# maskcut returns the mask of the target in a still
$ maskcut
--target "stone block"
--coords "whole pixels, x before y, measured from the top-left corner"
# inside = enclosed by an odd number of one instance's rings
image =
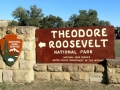
[[[112,73],[110,74],[115,73],[115,68],[107,68],[107,73],[109,74]]]
[[[88,82],[89,80],[89,73],[87,72],[70,72],[70,79],[74,81],[83,81],[86,82],[84,81]]]
[[[47,65],[47,71],[54,72],[61,72],[62,70],[62,65],[58,65],[55,64],[51,65]]]
[[[6,34],[16,34],[16,27],[6,27]]]
[[[103,82],[103,78],[90,78],[90,82]]]
[[[21,48],[25,51],[29,51],[32,50],[34,46],[32,42],[30,42],[26,41],[28,42],[23,42],[23,47]]]
[[[4,81],[1,79],[3,79],[2,75],[3,77],[2,72],[2,70],[0,70],[0,83]]]
[[[36,42],[35,41],[31,41],[32,43],[32,50],[35,50],[36,48]]]
[[[12,82],[12,78],[13,74],[12,70],[3,70],[3,82],[10,83],[8,82]]]
[[[20,34],[21,35],[17,35],[17,37],[18,39],[22,39],[24,42],[24,35]]]
[[[25,42],[23,42],[23,50],[27,51],[31,50],[35,50],[36,46],[36,45],[35,41],[28,41],[30,42],[27,41]]]
[[[5,67],[5,62],[1,61],[0,62],[0,69],[4,69],[6,66]]]
[[[104,67],[101,65],[95,65],[95,72],[104,72]]]
[[[3,28],[4,27],[0,27],[0,34],[1,36],[1,32]]]
[[[80,81],[89,81],[89,73],[85,72],[80,72]]]
[[[34,60],[35,58],[35,50],[30,50],[32,51],[24,51],[24,59],[27,60]]]
[[[2,40],[6,35],[7,34],[2,34],[1,37]]]
[[[70,79],[74,81],[80,81],[80,72],[70,72]]]
[[[50,81],[51,77],[50,72],[35,72],[35,79],[37,80],[46,81]]]
[[[0,50],[0,61],[3,61],[2,52]]]
[[[89,64],[84,65],[80,64],[82,65],[79,65],[79,71],[82,72],[94,72],[94,65],[87,65]]]
[[[112,68],[120,68],[120,60],[119,59],[115,59],[113,60],[107,60],[107,67]]]
[[[34,34],[35,36],[35,30],[38,28],[31,26],[17,26],[16,33],[19,34]]]
[[[13,81],[16,83],[23,83],[32,82],[34,79],[34,71],[32,70],[14,70],[13,73]]]
[[[6,27],[0,27],[1,36],[2,35],[6,35],[6,29],[7,31]]]
[[[115,68],[115,73],[119,73],[120,75],[120,68]]]
[[[25,32],[24,31],[24,27],[22,26],[17,26],[16,31],[17,34],[24,34]]]
[[[69,65],[63,65],[62,67],[63,71],[70,72],[77,72],[78,70],[78,65],[73,65],[67,64]]]
[[[120,74],[108,74],[108,76],[109,84],[120,84]]]
[[[90,73],[90,78],[100,78],[105,77],[103,73]]]
[[[35,64],[33,68],[34,68],[35,71],[40,72],[46,72],[47,70],[47,65],[45,64]]]
[[[66,72],[52,72],[51,75],[51,79],[54,81],[70,81],[70,73]]]
[[[20,56],[19,54],[18,60],[24,60],[24,51],[21,51]]]
[[[14,64],[13,66],[6,66],[7,69],[14,70],[16,69],[17,71],[19,68],[19,66],[18,59]]]
[[[19,63],[20,69],[28,70],[33,69],[33,62],[31,61],[20,61]]]
[[[35,41],[35,34],[24,34],[24,41]]]

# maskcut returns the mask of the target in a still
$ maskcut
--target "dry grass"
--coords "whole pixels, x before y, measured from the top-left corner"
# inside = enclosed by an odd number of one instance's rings
[[[31,83],[20,84],[16,84],[10,85],[12,84],[6,84],[4,83],[0,84],[0,90],[119,90],[120,87],[111,85],[107,85],[95,82],[89,83],[91,82],[75,82],[77,81],[69,82],[45,82],[35,81]]]
[[[120,57],[120,40],[115,40],[115,55],[116,57]]]

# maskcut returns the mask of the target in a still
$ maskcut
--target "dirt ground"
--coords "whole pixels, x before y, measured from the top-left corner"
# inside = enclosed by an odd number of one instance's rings
[[[120,90],[120,85],[114,85],[110,84],[108,85],[100,83],[94,82],[77,82],[79,81],[75,82],[77,81],[65,82],[51,82],[35,81],[31,83],[17,84],[11,84],[1,83],[0,86],[0,90]]]

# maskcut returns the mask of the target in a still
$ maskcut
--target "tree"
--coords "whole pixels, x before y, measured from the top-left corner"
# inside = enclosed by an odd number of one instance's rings
[[[67,27],[73,27],[86,26],[106,26],[111,25],[109,21],[107,21],[99,20],[98,15],[96,10],[89,9],[88,11],[86,10],[79,10],[79,15],[74,14],[70,16],[69,20],[67,21],[69,22],[66,22]]]
[[[12,12],[12,17],[13,15],[14,19],[17,19],[19,23],[18,24],[18,25],[23,26],[27,26],[25,25],[29,26],[33,26],[40,27],[40,22],[43,17],[44,13],[43,15],[42,10],[41,8],[37,8],[37,6],[35,5],[31,6],[30,5],[30,10],[27,10],[21,7],[21,6],[17,8]]]
[[[87,11],[85,10],[80,10],[79,13],[80,13],[76,19],[75,20],[74,26],[76,27],[81,26],[89,26],[89,19],[87,13]]]
[[[120,32],[120,27],[116,26],[118,27],[115,27],[115,30],[119,30]]]
[[[89,9],[88,13],[86,10],[79,10],[79,14],[80,13],[76,19],[75,20],[75,24],[74,25],[75,27],[82,26],[97,26],[98,24],[97,11],[95,10]]]
[[[40,28],[60,28],[64,26],[64,24],[62,18],[51,15],[44,17],[41,22],[42,27]]]
[[[78,16],[75,14],[74,14],[70,16],[68,23],[69,25],[67,26],[72,27],[75,25],[75,24]]]
[[[68,21],[64,21],[64,26],[62,27],[67,28],[75,26],[74,25],[74,23],[69,20]]]
[[[5,39],[4,44],[4,54],[5,56],[8,55],[9,50],[8,49],[8,43]]]
[[[21,7],[18,7],[13,11],[12,16],[13,16],[15,20],[16,18],[19,22],[18,26],[19,25],[26,26],[27,24],[28,19],[28,15],[26,10],[20,6]]]
[[[31,26],[35,26],[40,27],[40,22],[44,15],[42,12],[42,9],[38,8],[37,7],[35,4],[34,6],[30,6],[30,10],[31,11],[27,10],[29,19],[28,18],[28,22],[27,25]]]
[[[90,24],[88,25],[93,26],[98,26],[99,22],[99,20],[97,16],[98,16],[97,11],[95,10],[89,9],[88,14],[89,22]]]
[[[111,25],[109,21],[100,20],[99,22],[99,26],[110,26]]]
[[[116,39],[120,39],[120,27],[115,27],[115,31]]]
[[[69,20],[67,21],[63,21],[61,17],[52,15],[49,15],[45,17],[42,17],[45,15],[42,13],[42,9],[37,7],[36,5],[32,5],[34,6],[30,6],[30,10],[27,10],[21,7],[21,6],[16,8],[12,13],[12,17],[13,15],[14,19],[16,19],[19,21],[17,22],[13,20],[10,24],[9,22],[9,26],[17,26],[15,25],[24,26],[34,26],[42,28],[56,28],[69,27],[90,26],[106,26],[111,25],[109,21],[99,20],[98,15],[96,10],[90,9],[88,11],[86,10],[79,10],[79,15],[74,14],[70,16]]]
[[[13,20],[10,22],[8,22],[8,26],[18,26],[18,22]]]

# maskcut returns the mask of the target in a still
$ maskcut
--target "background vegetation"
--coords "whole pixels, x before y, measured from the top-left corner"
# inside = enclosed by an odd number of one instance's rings
[[[68,21],[63,21],[63,19],[61,17],[52,15],[44,16],[44,13],[42,13],[42,9],[37,7],[38,6],[34,5],[29,7],[31,8],[28,10],[22,7],[21,6],[16,8],[12,13],[12,15],[14,18],[14,20],[8,24],[10,25],[8,26],[35,26],[41,28],[62,28],[71,27],[86,26],[104,26],[111,25],[109,21],[99,20],[98,14],[96,10],[89,9],[88,11],[86,10],[79,10],[79,14],[78,15],[74,14],[70,16]]]
[[[43,12],[42,14],[42,9],[37,7],[38,6],[34,5],[29,7],[31,8],[28,10],[22,7],[21,6],[16,8],[12,13],[12,15],[14,18],[15,19],[11,22],[9,22],[8,26],[33,26],[41,28],[39,29],[50,28],[62,28],[75,27],[92,26],[109,26],[111,25],[109,21],[100,20],[98,16],[98,14],[96,10],[90,9],[88,11],[86,10],[79,10],[79,14],[77,15],[78,14],[73,14],[70,16],[68,21],[63,21],[63,19],[61,17],[52,15],[53,14],[46,16],[45,17]],[[115,29],[116,39],[120,39],[120,27],[115,27]]]
[[[115,40],[115,57],[120,57],[120,40]]]

